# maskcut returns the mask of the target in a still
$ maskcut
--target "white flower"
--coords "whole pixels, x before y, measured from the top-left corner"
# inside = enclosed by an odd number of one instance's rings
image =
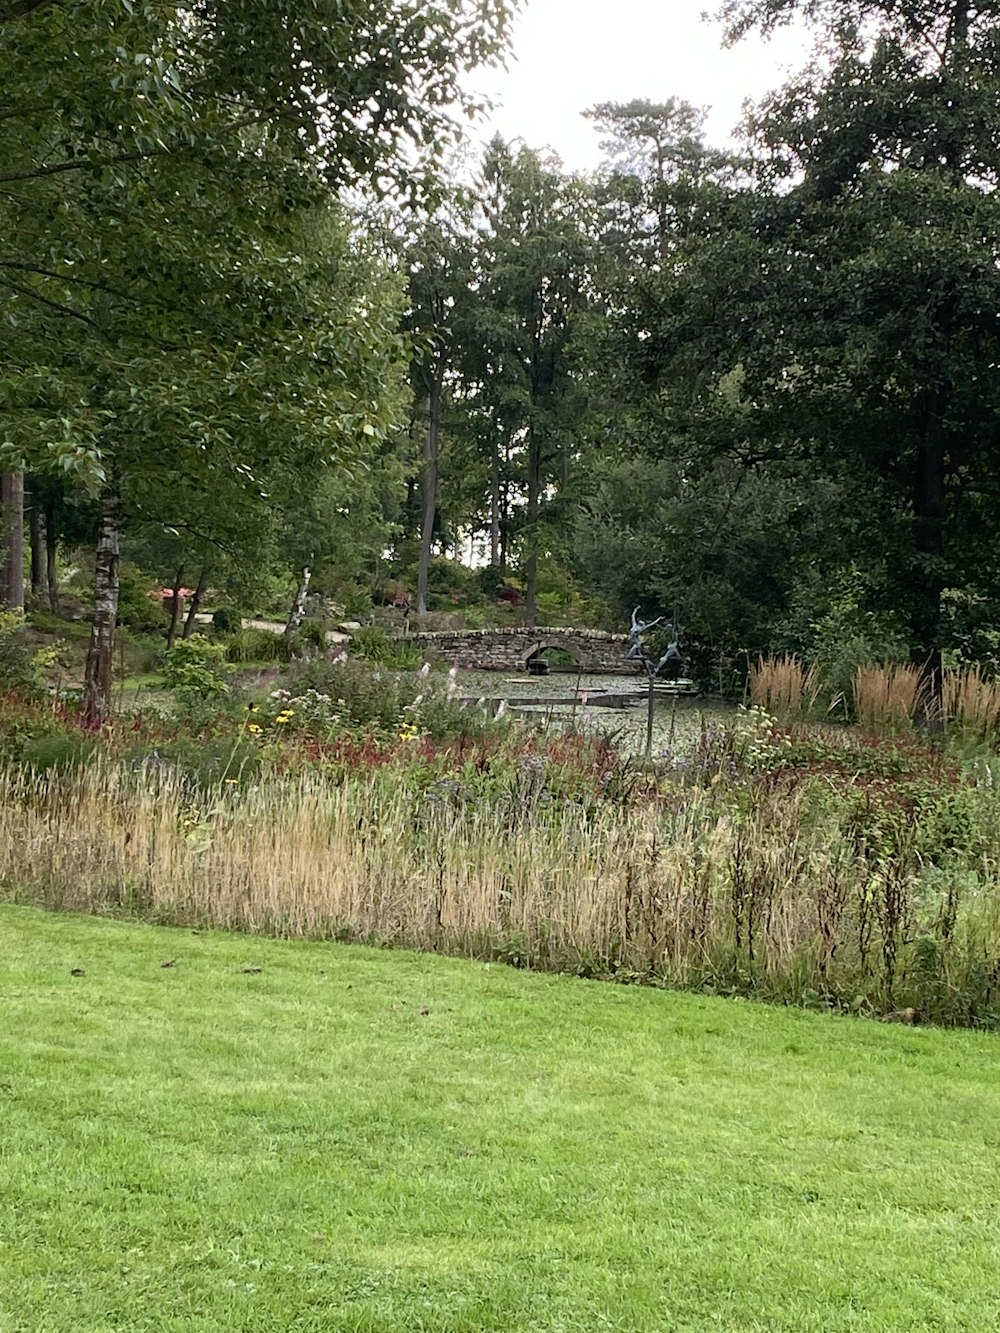
[[[421,677],[425,678],[429,675],[430,671],[430,662],[425,662],[421,668],[419,673]]]

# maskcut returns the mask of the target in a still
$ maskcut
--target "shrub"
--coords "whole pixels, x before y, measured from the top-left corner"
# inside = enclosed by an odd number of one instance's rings
[[[369,589],[357,583],[344,583],[336,586],[333,590],[333,596],[342,605],[344,618],[350,620],[364,620],[372,611],[372,597]]]
[[[226,660],[232,663],[244,663],[254,661],[276,662],[289,660],[291,647],[287,638],[270,630],[258,628],[245,628],[236,632],[224,646]]]
[[[327,647],[327,628],[324,620],[316,618],[306,618],[293,636],[292,649],[293,653],[298,653],[304,648],[322,651]]]
[[[353,633],[350,642],[350,648],[354,654],[368,661],[391,670],[404,671],[414,670],[422,665],[425,655],[420,649],[407,645],[405,640],[392,638],[382,629],[375,627],[365,627]]]
[[[352,634],[350,642],[350,650],[352,654],[359,656],[370,662],[379,663],[385,662],[392,654],[393,646],[388,634],[384,630],[374,627],[363,627]]]
[[[77,729],[66,728],[43,731],[36,735],[23,738],[18,757],[20,762],[35,772],[62,771],[78,767],[92,756],[95,746],[94,739]]]
[[[161,668],[165,657],[165,640],[158,635],[137,634],[124,630],[119,637],[119,645],[124,655],[127,674],[155,672]]]
[[[443,603],[466,603],[480,600],[482,595],[477,572],[465,565],[461,561],[443,556],[435,556],[430,562],[428,569],[428,601],[437,608]]]
[[[221,606],[215,610],[212,616],[212,626],[219,635],[229,635],[239,631],[242,627],[242,618],[240,614],[235,608],[228,606]]]
[[[76,717],[68,715],[60,708],[16,696],[0,697],[0,753],[5,759],[24,766],[35,772],[74,767],[90,756],[95,746],[94,738],[81,728]]]
[[[0,689],[32,695],[38,693],[41,686],[40,674],[34,653],[28,639],[25,621],[19,613],[0,610]]]
[[[224,646],[210,642],[199,635],[176,643],[167,654],[163,673],[166,686],[189,698],[200,700],[217,699],[229,693],[224,667],[225,651]]]
[[[372,726],[392,731],[397,727],[407,705],[411,704],[420,691],[418,680],[405,679],[383,670],[375,670],[361,662],[328,662],[321,659],[294,664],[288,673],[286,687],[289,699],[313,691],[332,700],[333,706],[346,725],[363,727]]]
[[[898,614],[875,608],[885,604],[884,590],[874,575],[850,564],[827,579],[807,579],[792,589],[790,613],[784,624],[776,628],[781,645],[802,653],[810,661],[818,663],[825,696],[849,708],[857,669],[875,661],[906,661],[908,657],[908,636]]]
[[[505,584],[504,576],[498,565],[486,565],[478,570],[475,575],[477,584],[481,593],[493,600],[498,598]]]
[[[481,734],[485,723],[482,715],[463,708],[457,698],[458,690],[451,675],[443,682],[421,675],[396,673],[383,666],[373,667],[359,660],[314,660],[294,663],[285,677],[285,688],[273,696],[281,703],[294,708],[294,700],[312,691],[330,703],[330,708],[345,727],[372,728],[395,735],[403,721],[418,725],[418,730],[439,739],[464,734]]]

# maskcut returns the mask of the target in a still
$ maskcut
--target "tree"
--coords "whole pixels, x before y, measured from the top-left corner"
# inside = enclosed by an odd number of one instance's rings
[[[724,7],[733,40],[757,24],[765,30],[800,13],[818,24],[817,58],[800,76],[766,100],[751,118],[752,173],[748,187],[733,189],[717,209],[724,226],[694,228],[672,270],[645,285],[633,356],[666,408],[710,450],[756,465],[764,460],[807,461],[818,476],[847,471],[882,504],[881,532],[864,517],[852,528],[889,572],[887,595],[906,618],[914,661],[939,664],[946,589],[981,589],[993,579],[997,559],[983,540],[983,513],[997,492],[999,388],[993,371],[1000,351],[1000,286],[995,109],[1000,91],[999,6],[950,0],[734,0]],[[739,376],[741,409],[726,422],[711,408],[721,386]]]
[[[396,373],[395,293],[377,273],[362,292],[348,262],[350,231],[327,201],[330,190],[364,180],[416,190],[450,128],[447,106],[465,101],[457,83],[463,67],[496,54],[509,17],[502,0],[493,0],[470,15],[461,6],[415,7],[401,0],[268,4],[258,0],[192,7],[97,0],[89,5],[31,7],[0,19],[0,51],[8,77],[0,122],[0,168],[7,253],[0,253],[0,288],[11,337],[0,392],[8,459],[75,472],[102,492],[95,620],[83,705],[90,719],[100,722],[108,706],[120,528],[129,515],[166,511],[176,479],[219,491],[221,502],[266,503],[266,484],[277,468],[305,471],[360,455],[388,426]],[[396,150],[402,138],[415,138],[428,149],[420,167],[406,167]]]
[[[564,176],[528,147],[511,147],[496,138],[485,151],[479,192],[482,217],[476,248],[478,325],[466,371],[468,405],[483,425],[490,449],[491,549],[498,554],[500,527],[515,516],[501,513],[500,477],[519,459],[523,486],[522,559],[526,588],[525,621],[532,626],[536,619],[538,558],[542,547],[545,510],[560,482],[565,483],[586,405],[586,390],[580,376],[577,337],[589,305],[588,280],[590,253],[586,220],[590,196],[582,182]]]
[[[428,575],[435,531],[440,525],[439,470],[443,417],[469,334],[469,310],[472,282],[472,222],[467,191],[456,187],[406,242],[405,260],[408,272],[408,311],[406,326],[413,339],[411,378],[414,403],[414,424],[423,424],[423,466],[420,478],[420,541],[417,588],[417,611],[423,613],[427,611]]]
[[[647,100],[598,104],[585,113],[603,135],[600,145],[606,157],[596,179],[596,194],[602,208],[601,225],[602,248],[611,256],[633,267],[648,267],[662,262],[688,223],[693,209],[703,207],[706,182],[717,178],[728,158],[707,146],[702,135],[706,112],[680,99],[672,98],[658,105]]]
[[[709,382],[688,346],[672,348],[669,360],[651,343],[663,326],[659,318],[686,290],[686,271],[702,246],[725,234],[740,176],[739,161],[710,147],[702,137],[703,112],[673,98],[664,103],[607,103],[588,112],[602,131],[606,159],[595,179],[595,235],[601,260],[595,271],[602,316],[588,332],[590,412],[597,423],[589,465],[592,484],[575,516],[572,567],[590,589],[601,593],[622,618],[636,606],[678,608],[685,631],[686,650],[700,676],[717,679],[719,660],[762,648],[784,605],[803,542],[810,541],[815,555],[816,526],[810,509],[819,489],[806,483],[802,468],[778,463],[750,470],[739,449],[747,425],[738,373]]]

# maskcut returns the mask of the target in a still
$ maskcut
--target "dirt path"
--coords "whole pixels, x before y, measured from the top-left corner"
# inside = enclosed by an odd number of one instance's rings
[[[285,624],[277,621],[253,619],[242,619],[241,624],[242,628],[249,628],[268,631],[278,634],[283,634],[285,630]],[[337,631],[328,631],[326,635],[327,643],[344,643],[349,642],[351,636]],[[199,613],[195,618],[197,623],[204,624],[212,623],[212,615],[205,613]]]

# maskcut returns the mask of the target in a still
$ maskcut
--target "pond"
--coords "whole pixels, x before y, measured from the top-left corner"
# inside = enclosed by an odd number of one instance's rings
[[[560,672],[541,677],[502,672],[462,671],[457,680],[463,698],[507,701],[515,712],[553,726],[570,724],[610,734],[621,751],[640,754],[645,750],[647,683],[642,675],[602,674]],[[730,714],[735,707],[713,696],[667,694],[660,685],[654,707],[653,754],[685,747],[695,739],[706,716],[720,717]],[[591,705],[589,698],[603,695],[624,696],[627,706],[611,708]]]

